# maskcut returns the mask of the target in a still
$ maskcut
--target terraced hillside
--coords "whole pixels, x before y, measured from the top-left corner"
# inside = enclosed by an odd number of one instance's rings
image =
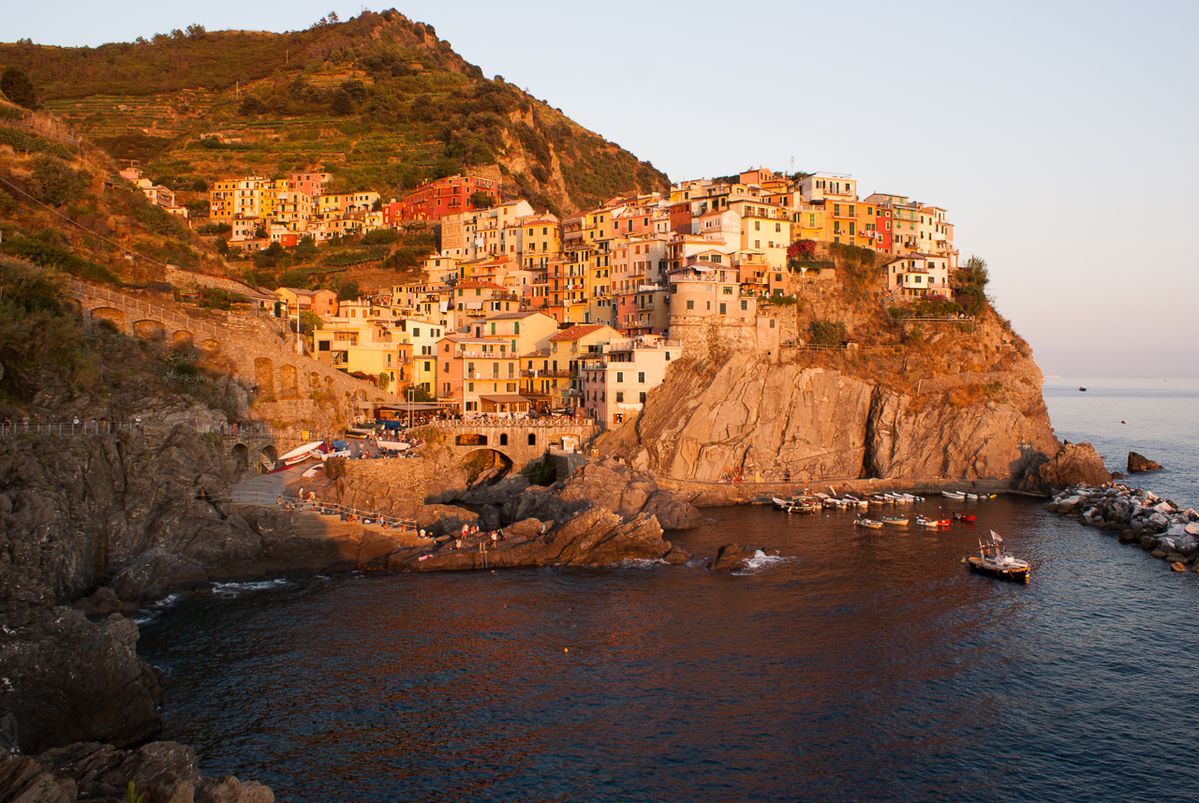
[[[182,191],[220,175],[251,173],[270,175],[321,167],[334,174],[339,189],[374,188],[387,198],[430,178],[468,170],[502,180],[507,197],[520,196],[559,213],[569,213],[619,193],[663,188],[667,180],[661,172],[501,79],[489,79],[455,53],[430,27],[388,10],[290,33],[206,32],[196,26],[146,41],[89,48],[56,48],[25,43],[0,44],[0,65],[19,67],[28,73],[45,108],[65,118],[118,159],[138,159],[149,176]]]

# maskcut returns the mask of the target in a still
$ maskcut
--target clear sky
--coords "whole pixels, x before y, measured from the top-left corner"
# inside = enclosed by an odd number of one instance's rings
[[[1199,376],[1199,249],[1187,238],[1199,231],[1199,47],[1199,2],[1188,0],[895,3],[864,0],[851,4],[781,0],[748,3],[662,0],[589,4],[466,0],[416,0],[395,6],[411,18],[429,23],[467,60],[524,88],[678,179],[730,173],[749,166],[853,172],[863,195],[876,190],[903,194],[948,208],[963,259],[974,253],[988,259],[997,307],[1031,343],[1045,373],[1093,376]],[[0,37],[68,45],[126,41],[198,22],[208,28],[301,29],[332,10],[345,17],[389,4],[294,0],[285,4],[208,0],[204,5],[137,0],[100,3],[47,0],[7,8]]]

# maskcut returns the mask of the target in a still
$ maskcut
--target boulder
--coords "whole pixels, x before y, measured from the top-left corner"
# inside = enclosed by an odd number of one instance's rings
[[[660,488],[651,476],[635,470],[623,462],[612,458],[600,458],[586,464],[564,483],[559,495],[565,503],[585,501],[608,509],[622,516],[630,517],[642,514],[654,515],[664,529],[686,529],[699,525],[700,517],[697,509],[687,500],[669,491]]]
[[[126,615],[133,614],[137,609],[137,605],[120,599],[112,588],[105,586],[98,589],[91,595],[75,601],[72,607],[83,612],[88,617],[103,617],[114,613]]]
[[[746,561],[754,556],[759,549],[758,547],[746,547],[736,544],[727,544],[720,547],[715,558],[707,564],[707,568],[711,571],[732,571],[743,567]]]
[[[1136,473],[1161,470],[1162,466],[1158,463],[1134,451],[1129,451],[1127,459],[1127,469],[1129,473]]]
[[[1111,481],[1111,475],[1104,465],[1102,459],[1090,443],[1075,444],[1067,443],[1062,445],[1054,456],[1037,465],[1028,472],[1020,485],[1023,490],[1048,494],[1054,490],[1080,484],[1098,486]]]
[[[145,740],[158,730],[161,693],[154,672],[136,653],[138,630],[133,622],[117,615],[91,623],[81,611],[59,607],[8,612],[9,630],[0,642],[0,674],[8,681],[10,693],[0,695],[0,710],[15,715],[20,748],[31,753],[85,739],[101,740],[121,746]]]
[[[1176,561],[1171,563],[1171,567],[1172,571],[1177,572],[1185,572],[1187,569],[1186,565],[1181,561]]]

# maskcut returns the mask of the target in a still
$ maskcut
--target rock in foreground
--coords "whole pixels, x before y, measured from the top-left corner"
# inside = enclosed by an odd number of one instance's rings
[[[1129,451],[1127,461],[1127,472],[1134,473],[1162,470],[1162,465],[1134,451]]]
[[[1054,456],[1031,468],[1021,486],[1023,490],[1048,494],[1054,491],[1076,485],[1099,486],[1109,482],[1112,478],[1098,453],[1090,443],[1082,443],[1076,444],[1064,443]]]

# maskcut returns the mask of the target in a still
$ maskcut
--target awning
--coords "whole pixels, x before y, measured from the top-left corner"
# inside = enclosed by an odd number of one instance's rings
[[[479,397],[483,401],[498,404],[528,404],[532,402],[529,399],[523,396],[515,394],[503,394],[499,395],[483,395]]]

